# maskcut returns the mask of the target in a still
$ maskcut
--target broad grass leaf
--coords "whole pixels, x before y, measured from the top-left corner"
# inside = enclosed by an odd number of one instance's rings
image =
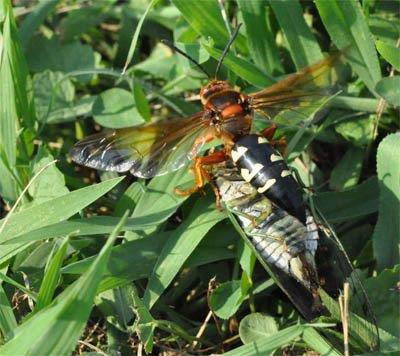
[[[37,314],[27,321],[22,323],[14,332],[13,337],[0,348],[1,355],[44,354],[69,355],[73,350],[85,326],[91,311],[93,300],[107,263],[113,245],[120,229],[126,218],[127,214],[125,214],[108,239],[106,243],[91,266],[88,271],[72,284],[62,293],[46,308],[37,313]]]
[[[214,200],[204,198],[197,201],[190,214],[185,220],[177,229],[173,231],[163,247],[147,286],[143,299],[145,305],[151,308],[174,278],[197,246],[213,226],[224,218],[226,215],[216,209]]]
[[[318,333],[317,329],[313,328],[309,328],[305,329],[302,335],[302,340],[310,347],[315,351],[320,354],[323,355],[336,355],[338,356],[342,354],[337,350],[330,344]]]
[[[18,325],[11,305],[7,295],[2,285],[0,285],[0,329],[4,338],[6,338],[11,335],[13,331]]]
[[[216,45],[220,48],[224,48],[229,39],[229,35],[224,23],[221,11],[216,1],[179,0],[172,0],[172,2],[178,9],[186,20],[196,32],[206,38],[211,37]],[[234,44],[242,53],[246,53],[247,51],[244,35],[243,37],[240,33]]]
[[[331,173],[329,185],[332,190],[341,191],[352,187],[356,185],[359,181],[364,158],[365,153],[364,149],[352,146],[346,151],[346,152],[334,168]]]
[[[275,75],[284,72],[280,61],[278,48],[275,41],[275,34],[273,31],[269,17],[270,13],[270,8],[268,7],[266,2],[255,0],[238,0],[237,2],[242,15],[245,26],[250,54],[254,62],[262,71]]]
[[[332,40],[339,49],[345,51],[345,56],[354,70],[372,93],[375,93],[375,86],[381,78],[381,73],[378,59],[373,39],[359,2],[351,0],[351,1],[332,0],[328,1],[322,0],[314,0],[322,21]]]
[[[291,56],[298,70],[317,62],[323,59],[322,53],[320,49],[317,41],[304,19],[303,10],[298,0],[283,0],[279,1],[270,1],[270,4],[283,32],[288,43],[288,48]]]
[[[120,177],[74,191],[65,195],[50,200],[32,207],[16,213],[5,219],[0,220],[0,225],[3,229],[0,233],[0,241],[4,242],[18,235],[24,234],[29,232],[55,223],[69,218],[105,194],[119,183],[124,177]],[[0,254],[0,261],[4,262],[29,245],[25,243],[12,243],[2,247]]]
[[[397,289],[398,277],[400,273],[400,265],[395,265],[395,268],[385,269],[376,276],[369,278],[364,281],[364,285],[372,303],[373,308],[379,321],[379,326],[396,337],[400,339],[400,324],[397,322],[399,313],[400,303],[400,296],[396,291]],[[383,346],[384,347],[385,340],[383,339]]]
[[[45,271],[38,295],[37,300],[33,314],[35,314],[39,311],[44,308],[51,303],[55,290],[58,285],[61,274],[60,271],[67,249],[69,242],[69,238],[65,238],[59,248],[51,259]]]
[[[352,188],[342,192],[326,192],[317,194],[313,196],[314,203],[317,205],[318,209],[327,220],[331,222],[336,222],[345,221],[377,212],[378,206],[378,199],[379,197],[378,184],[376,177],[372,177],[362,183]]]
[[[231,351],[225,353],[225,355],[232,356],[243,356],[264,355],[272,354],[275,350],[292,343],[295,340],[302,335],[303,331],[310,327],[303,325],[294,325],[279,331],[274,334],[252,342],[248,344],[238,347]]]
[[[258,313],[247,314],[240,322],[239,329],[239,334],[241,339],[244,344],[248,344],[249,343],[277,333],[278,331],[278,327],[277,323],[273,317]]]
[[[263,72],[252,63],[246,59],[237,56],[232,53],[228,53],[225,58],[223,64],[225,66],[234,72],[238,76],[253,85],[259,88],[264,88],[271,85],[275,83],[275,79],[267,74]],[[210,53],[210,55],[216,59],[220,58],[222,54],[222,51],[207,45],[203,45],[206,50]]]
[[[399,215],[400,209],[400,134],[390,134],[378,145],[377,160],[377,170],[379,182],[379,214],[378,221],[373,236],[374,255],[377,261],[378,269],[390,268],[399,263],[400,249],[400,219]]]

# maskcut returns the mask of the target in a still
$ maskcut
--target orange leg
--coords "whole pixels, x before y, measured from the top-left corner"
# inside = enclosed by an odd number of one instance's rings
[[[175,193],[179,195],[184,196],[190,195],[196,192],[202,188],[208,182],[210,183],[214,191],[216,198],[217,207],[220,208],[219,198],[220,200],[218,189],[212,183],[211,176],[204,167],[205,166],[220,163],[228,159],[228,157],[224,151],[218,151],[212,153],[207,156],[201,157],[196,157],[194,160],[194,164],[193,169],[195,176],[195,185],[191,188],[187,190],[182,190],[178,188],[175,188]]]
[[[268,127],[264,129],[261,133],[261,135],[268,139],[269,142],[272,146],[276,147],[280,150],[284,151],[287,145],[286,137],[284,136],[278,140],[273,140],[273,137],[277,129],[277,125],[274,123]]]

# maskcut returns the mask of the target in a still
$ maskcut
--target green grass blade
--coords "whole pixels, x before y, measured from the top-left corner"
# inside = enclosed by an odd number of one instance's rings
[[[360,77],[372,93],[375,93],[375,86],[381,78],[381,73],[373,38],[365,19],[359,2],[352,0],[347,1],[335,0],[326,1],[324,0],[314,0],[322,20],[332,40],[339,49],[345,51],[345,56],[354,70]]]
[[[196,204],[192,210],[190,216],[173,232],[163,248],[148,283],[143,299],[144,304],[151,308],[173,279],[177,274],[190,255],[206,234],[216,223],[225,218],[225,214],[222,213],[215,208],[215,202],[208,199],[201,199]]]
[[[132,59],[136,49],[137,43],[142,26],[145,19],[150,10],[160,1],[158,0],[152,0],[149,4],[144,13],[141,17],[139,22],[138,23],[133,36],[125,63],[122,73],[123,75],[132,60]]]
[[[224,48],[229,39],[229,35],[224,23],[224,21],[219,7],[216,1],[179,0],[172,0],[172,2],[179,10],[187,21],[196,32],[206,38],[211,37],[216,45],[221,48]],[[243,53],[247,53],[247,50],[244,36],[239,35],[235,42],[235,46]]]
[[[80,336],[92,309],[92,303],[110,255],[112,246],[119,232],[125,221],[128,214],[126,213],[111,235],[88,271],[80,278],[56,298],[53,303],[17,328],[14,333],[14,337],[0,348],[1,355],[18,355],[27,354],[36,355],[40,354],[47,355],[69,355],[73,350],[77,341]]]
[[[379,271],[399,263],[399,252],[400,220],[399,216],[400,208],[400,147],[400,134],[391,134],[384,139],[379,145],[377,155],[377,167],[379,182],[379,215],[377,224],[373,235],[374,255],[376,259]]]
[[[306,328],[303,333],[302,336],[303,341],[310,347],[315,351],[322,355],[326,355],[339,356],[342,354],[338,351],[331,345],[318,333],[316,329],[312,328]]]
[[[66,238],[60,247],[51,260],[45,272],[40,288],[38,295],[36,304],[33,313],[36,313],[51,303],[55,290],[59,282],[60,275],[61,275],[60,271],[67,249],[69,242],[69,238]]]
[[[250,54],[255,64],[264,72],[274,74],[282,73],[283,71],[280,61],[278,48],[275,42],[274,34],[268,20],[269,10],[265,2],[257,0],[238,0],[237,3],[242,14],[245,26],[249,48]]]
[[[5,241],[15,236],[29,232],[55,223],[69,218],[106,193],[118,184],[124,177],[113,179],[94,185],[80,189],[60,197],[42,203],[9,216],[4,219],[0,220],[0,227],[2,227],[2,231],[0,234],[0,241]],[[22,249],[26,248],[29,244],[19,243],[3,245],[0,251],[0,263],[2,263],[17,253]]]
[[[280,331],[268,337],[263,338],[240,347],[226,353],[224,355],[231,356],[244,356],[263,355],[267,355],[272,353],[277,349],[281,347],[291,343],[300,336],[307,327],[308,326],[302,325],[294,325]]]
[[[264,88],[271,85],[271,84],[275,83],[275,79],[263,72],[250,62],[231,53],[228,53],[225,57],[223,65],[230,69],[237,75],[251,84],[255,86],[260,88]],[[210,55],[216,59],[220,58],[222,54],[221,50],[205,45],[204,44],[204,48],[208,51]]]
[[[13,332],[13,331],[18,325],[11,306],[7,296],[2,285],[0,285],[0,329],[3,337],[6,337]]]
[[[272,8],[289,45],[289,51],[297,69],[299,69],[317,62],[323,58],[322,54],[317,41],[305,21],[300,3],[296,0],[282,0],[276,1],[272,0],[270,3]]]

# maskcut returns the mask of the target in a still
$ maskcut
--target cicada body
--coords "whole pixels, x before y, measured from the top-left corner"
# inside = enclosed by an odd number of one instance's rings
[[[351,265],[343,247],[336,238],[332,230],[317,221],[304,204],[305,222],[282,208],[252,184],[252,180],[245,181],[241,168],[236,166],[231,162],[226,162],[210,169],[210,173],[213,177],[213,182],[217,188],[224,206],[232,213],[250,245],[261,263],[299,311],[308,321],[322,315],[331,316],[340,321],[340,316],[336,301],[345,282],[349,282],[352,290],[352,313],[359,315],[362,319],[352,314],[350,321],[350,332],[359,342],[361,350],[367,344],[371,350],[379,350],[379,335],[375,317],[370,303],[363,287]]]

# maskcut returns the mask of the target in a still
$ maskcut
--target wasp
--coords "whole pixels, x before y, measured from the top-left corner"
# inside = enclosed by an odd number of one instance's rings
[[[227,45],[217,66],[215,77],[200,89],[200,97],[204,109],[188,118],[163,121],[140,126],[104,132],[90,136],[77,143],[70,152],[72,159],[79,164],[101,170],[128,172],[137,177],[150,178],[175,171],[191,163],[194,173],[195,185],[187,190],[176,189],[176,194],[189,195],[199,190],[208,182],[212,183],[206,167],[230,159],[233,148],[240,138],[248,135],[251,131],[254,113],[258,113],[269,121],[280,111],[311,103],[322,96],[321,78],[328,72],[335,59],[335,55],[287,77],[271,86],[255,93],[245,94],[223,80],[216,79],[223,60],[239,31],[240,24],[236,29]],[[201,151],[206,143],[218,140],[222,143],[222,149],[201,156]],[[210,77],[203,67],[192,58],[176,48],[175,49],[186,57]],[[264,132],[265,137],[271,139],[276,127],[270,126]],[[218,199],[217,190],[213,187]]]
[[[278,176],[277,172],[286,172],[288,166],[279,158],[271,171],[261,169],[250,180],[247,173],[240,172],[243,168],[232,160],[210,167],[209,172],[218,190],[224,205],[234,216],[260,262],[306,320],[312,320],[321,315],[330,316],[340,321],[340,316],[325,305],[333,301],[320,296],[323,290],[331,298],[336,300],[340,295],[344,282],[350,282],[352,296],[350,326],[350,335],[353,336],[361,350],[365,349],[365,345],[372,351],[379,351],[379,331],[375,315],[362,283],[355,272],[343,247],[331,228],[316,218],[302,200],[302,213],[298,204],[296,215],[283,208],[284,204],[276,204],[274,195],[271,200],[260,188],[265,182]],[[250,135],[242,139],[247,146],[238,144],[236,148],[244,147],[249,148],[258,143],[257,153],[265,152],[261,162],[271,158],[271,151],[274,156],[280,154],[260,135]],[[300,186],[293,178],[293,182],[289,182],[287,192],[292,191],[294,183],[301,190]],[[245,166],[251,166],[250,159]],[[358,319],[354,314],[364,317]],[[285,178],[290,177],[284,173]]]

